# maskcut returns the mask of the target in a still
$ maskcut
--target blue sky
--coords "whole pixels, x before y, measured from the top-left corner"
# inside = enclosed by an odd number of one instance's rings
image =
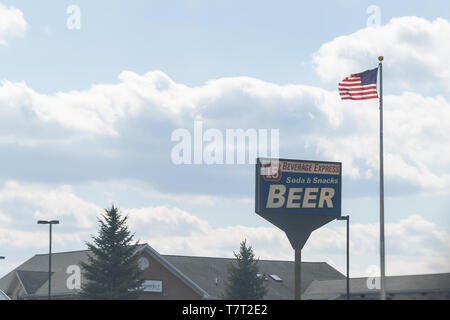
[[[447,138],[450,133],[450,70],[446,61],[450,52],[448,41],[450,4],[446,0],[425,4],[421,1],[244,1],[79,1],[1,1],[0,14],[5,26],[0,25],[0,107],[4,115],[0,121],[0,254],[8,257],[0,265],[0,276],[36,253],[47,252],[46,231],[34,223],[39,218],[60,218],[61,224],[55,231],[55,251],[80,250],[96,228],[96,218],[112,201],[128,215],[137,237],[162,253],[219,256],[231,256],[241,240],[247,238],[262,259],[293,259],[286,236],[254,213],[254,167],[250,165],[173,165],[169,154],[175,143],[169,140],[174,129],[185,128],[192,132],[194,119],[202,119],[205,128],[280,129],[280,156],[285,158],[342,161],[343,165],[343,213],[352,216],[352,274],[364,276],[369,266],[378,264],[378,102],[341,102],[336,92],[337,82],[349,74],[376,67],[378,54],[384,55],[386,205],[388,274],[450,272],[450,228],[449,218],[450,154]],[[345,229],[341,222],[333,222],[314,233],[305,248],[305,260],[326,261],[344,272]],[[80,6],[81,29],[68,30],[69,5]],[[380,26],[367,26],[368,8],[374,5],[380,10]]]
[[[2,74],[12,80],[25,81],[35,88],[51,93],[60,90],[84,89],[95,83],[113,81],[122,70],[132,70],[140,74],[152,70],[162,70],[176,81],[191,85],[200,85],[209,79],[244,75],[280,84],[299,83],[324,86],[310,67],[311,56],[323,43],[365,27],[369,15],[365,12],[369,5],[378,5],[381,9],[381,22],[386,23],[393,17],[416,15],[432,20],[449,11],[449,4],[445,1],[434,1],[432,6],[424,6],[422,1],[397,2],[381,1],[376,3],[368,1],[316,1],[312,2],[292,1],[181,1],[134,1],[126,6],[120,1],[57,1],[41,1],[39,6],[29,1],[4,1],[23,10],[30,27],[27,39],[13,42],[15,50],[2,50],[2,59],[13,59],[21,64],[8,64]],[[82,28],[76,32],[65,28],[67,18],[66,9],[70,4],[79,4],[82,8]],[[51,36],[47,36],[43,30],[47,25],[51,30]]]

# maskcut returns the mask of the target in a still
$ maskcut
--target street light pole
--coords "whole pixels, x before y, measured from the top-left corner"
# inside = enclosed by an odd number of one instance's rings
[[[350,219],[349,215],[345,216],[342,216],[336,219],[339,220],[346,220],[347,230],[346,229],[347,236],[346,234],[347,242],[347,260],[347,272],[346,287],[347,285],[346,292],[347,300],[350,300],[350,296],[349,271],[349,223]]]
[[[48,224],[49,226],[49,262],[48,281],[48,298],[50,301],[51,297],[51,280],[52,260],[52,225],[55,224],[59,224],[59,220],[54,220],[48,221],[40,220],[36,223],[41,224]]]

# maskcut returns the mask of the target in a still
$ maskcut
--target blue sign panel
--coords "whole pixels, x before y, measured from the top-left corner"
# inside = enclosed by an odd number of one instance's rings
[[[256,171],[256,212],[262,215],[270,213],[285,213],[315,215],[325,215],[337,217],[341,215],[341,180],[342,174],[341,163],[335,162],[326,162],[280,159],[259,158],[257,162]]]

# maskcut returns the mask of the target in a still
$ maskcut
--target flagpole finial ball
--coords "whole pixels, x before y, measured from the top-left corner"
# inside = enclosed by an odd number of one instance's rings
[[[379,56],[378,59],[380,62],[383,61],[384,57],[383,56]]]

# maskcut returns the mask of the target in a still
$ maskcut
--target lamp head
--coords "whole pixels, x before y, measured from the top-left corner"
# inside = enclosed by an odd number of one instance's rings
[[[53,220],[49,221],[43,220],[38,220],[37,223],[40,224],[59,224],[59,220]]]

